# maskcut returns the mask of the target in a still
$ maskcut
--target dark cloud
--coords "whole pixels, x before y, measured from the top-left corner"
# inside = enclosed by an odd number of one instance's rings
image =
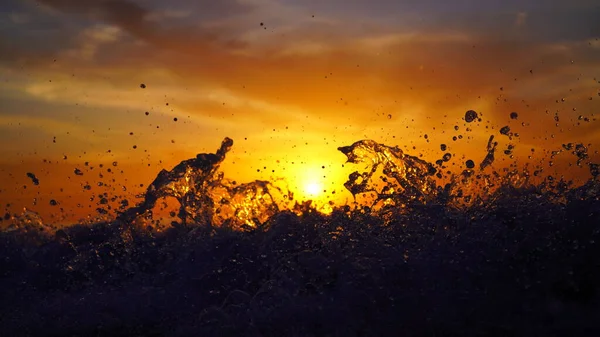
[[[116,48],[112,45],[95,64],[78,65],[80,71],[102,74],[106,69],[117,73],[119,69],[128,69],[142,73],[146,70],[166,69],[177,75],[181,87],[211,86],[215,88],[226,88],[241,97],[299,107],[330,120],[338,121],[352,115],[354,120],[363,121],[370,119],[374,100],[397,100],[424,107],[433,112],[462,108],[466,99],[473,99],[481,96],[495,99],[501,86],[507,93],[518,84],[534,80],[546,79],[570,83],[574,78],[564,77],[563,73],[572,66],[571,60],[576,60],[578,67],[598,66],[598,50],[586,45],[565,44],[559,45],[537,40],[530,34],[521,33],[513,27],[516,14],[504,14],[488,29],[446,29],[442,26],[419,32],[411,39],[391,43],[379,50],[357,45],[353,34],[337,34],[335,30],[343,30],[346,24],[299,28],[278,39],[265,33],[272,49],[232,54],[232,50],[245,46],[235,40],[224,41],[220,31],[207,32],[200,29],[166,28],[159,22],[146,20],[151,12],[134,2],[121,0],[107,1],[39,0],[49,6],[67,13],[75,13],[88,18],[112,23],[149,44],[143,45],[122,43]],[[282,54],[280,50],[290,46],[300,48],[303,41],[320,43],[328,48],[311,54]],[[528,96],[531,101],[548,101],[555,91],[540,89],[536,97]],[[482,16],[478,22],[465,23],[479,28],[487,24]],[[458,19],[450,17],[440,23],[447,22]],[[448,37],[456,32],[457,38]],[[504,28],[492,29],[493,25]],[[560,26],[566,31],[568,26]]]
[[[523,8],[512,11],[503,10],[496,13],[471,13],[467,12],[461,13],[432,15],[429,27],[436,29],[448,29],[479,34],[502,35],[506,37],[528,37],[538,42],[551,42],[583,40],[600,36],[600,7],[590,8],[555,8],[547,6],[547,7],[527,9]]]
[[[219,32],[214,30],[210,32],[198,30],[197,26],[192,27],[164,28],[159,23],[148,20],[149,16],[154,13],[154,9],[148,9],[133,1],[123,0],[36,0],[40,3],[65,13],[82,15],[91,20],[101,21],[115,25],[137,38],[164,48],[180,49],[192,41],[202,44],[220,42]],[[253,7],[240,4],[236,0],[214,1],[197,1],[195,6],[199,6],[200,15],[206,14],[215,16],[215,19],[221,19],[226,16],[253,9]]]
[[[535,35],[538,40],[549,40],[553,41],[562,40],[579,40],[600,37],[600,5],[593,8],[584,8],[566,9],[561,11],[551,10],[546,10],[533,12],[527,16],[527,26]]]
[[[193,21],[218,20],[240,14],[247,14],[256,10],[257,6],[246,3],[239,2],[238,0],[221,0],[217,1],[211,0],[201,0],[191,1],[181,0],[179,7],[177,1],[166,1],[158,0],[153,8],[156,9],[161,9],[167,11],[179,8],[193,13]]]
[[[12,66],[42,66],[52,63],[54,58],[55,52],[67,46],[67,41],[58,39],[55,43],[53,38],[48,39],[49,32],[45,32],[48,34],[35,37],[27,36],[22,39],[15,39],[15,36],[7,37],[0,34],[0,64]]]
[[[399,1],[377,0],[368,1],[356,0],[336,0],[330,1],[308,0],[303,3],[318,15],[329,16],[360,24],[371,21],[388,24],[407,30],[428,31],[450,30],[483,34],[528,35],[538,40],[552,41],[577,40],[600,36],[600,7],[597,0],[576,0],[572,1],[556,0],[508,0],[504,1],[458,0],[453,1],[433,0],[415,0]],[[515,30],[518,13],[525,16],[521,29]]]
[[[111,52],[112,63],[104,66],[109,68],[166,69],[178,75],[181,86],[194,87],[209,84],[217,88],[226,88],[243,97],[276,102],[280,104],[300,107],[326,118],[336,119],[345,118],[340,109],[356,114],[353,119],[359,120],[373,109],[373,99],[398,100],[423,106],[433,111],[452,109],[463,105],[466,98],[487,97],[509,92],[523,83],[541,81],[540,89],[526,98],[531,101],[554,101],[555,90],[549,90],[543,86],[544,81],[556,88],[556,83],[570,85],[575,78],[564,74],[573,68],[572,60],[576,60],[578,69],[588,69],[599,66],[600,52],[586,43],[557,45],[539,42],[526,37],[512,39],[501,35],[465,35],[456,39],[439,32],[428,34],[418,34],[410,39],[390,43],[379,51],[358,45],[356,41],[329,36],[325,38],[315,35],[309,40],[323,43],[328,49],[310,54],[281,54],[279,49],[291,45],[282,41],[272,41],[278,48],[247,54],[232,53],[227,49],[204,45],[194,41],[184,46],[180,45],[175,53],[134,46],[120,48]],[[303,40],[299,40],[290,46],[298,47]]]
[[[6,64],[13,64],[20,61],[41,62],[45,59],[52,58],[53,53],[69,47],[73,36],[84,27],[73,21],[57,20],[39,11],[35,11],[29,2],[8,0],[0,5],[0,62]]]
[[[11,63],[26,55],[23,51],[16,47],[14,42],[9,40],[0,39],[0,62],[7,62]]]
[[[38,0],[39,3],[46,5],[54,9],[67,13],[84,15],[88,18],[107,22],[116,25],[135,36],[141,38],[152,38],[156,33],[156,27],[145,20],[146,17],[150,12],[134,2],[124,0],[49,0]]]
[[[22,9],[24,7],[22,2],[18,0],[5,0],[1,2],[0,3],[0,13],[8,13],[13,11]]]

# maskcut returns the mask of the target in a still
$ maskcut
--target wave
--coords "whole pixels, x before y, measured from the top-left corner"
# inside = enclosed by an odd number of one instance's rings
[[[293,193],[271,181],[236,182],[226,178],[219,168],[234,142],[226,137],[215,153],[200,154],[160,173],[148,187],[141,203],[120,212],[116,218],[89,225],[80,224],[58,229],[44,223],[36,212],[27,211],[0,235],[0,330],[10,335],[152,335],[338,336],[403,335],[409,336],[456,335],[466,336],[593,335],[600,333],[597,325],[599,293],[600,187],[598,164],[592,162],[584,144],[567,144],[552,154],[571,152],[576,165],[589,167],[589,179],[577,186],[565,179],[513,167],[499,173],[492,170],[497,144],[491,136],[479,165],[468,159],[462,171],[453,175],[443,168],[452,155],[447,153],[435,164],[373,140],[361,140],[338,149],[356,169],[343,186],[355,197],[355,203],[333,207],[330,212],[321,212],[309,201],[295,201]],[[163,225],[155,213],[164,199],[175,200],[179,208],[174,221]]]

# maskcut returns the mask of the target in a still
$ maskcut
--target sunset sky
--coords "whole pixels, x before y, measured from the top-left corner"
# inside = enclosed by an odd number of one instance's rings
[[[0,9],[0,205],[15,213],[27,207],[48,216],[60,206],[78,218],[89,212],[90,196],[106,191],[140,193],[162,167],[168,169],[199,152],[214,152],[226,135],[234,140],[233,151],[222,166],[227,176],[244,181],[282,177],[298,188],[318,185],[329,191],[343,189],[341,167],[345,158],[336,148],[367,137],[432,161],[441,158],[440,144],[444,143],[455,156],[454,169],[464,169],[464,158],[482,161],[488,137],[493,133],[500,141],[497,166],[510,159],[501,153],[509,142],[515,145],[515,156],[525,158],[534,152],[533,164],[566,141],[590,144],[590,154],[596,152],[600,133],[598,117],[600,111],[600,6],[597,0],[458,0],[454,1],[432,0],[218,0],[3,0]],[[463,118],[469,108],[479,112],[483,122],[466,124]],[[511,142],[497,131],[505,124],[521,136]],[[34,186],[25,173],[32,172],[40,179],[40,186]],[[48,206],[50,198],[58,200],[59,206]],[[515,121],[508,116],[513,110],[519,114]],[[82,169],[84,176],[74,175],[74,168]],[[94,186],[90,191],[81,188],[87,183]],[[98,188],[99,180],[111,188]],[[79,202],[84,210],[73,211]]]

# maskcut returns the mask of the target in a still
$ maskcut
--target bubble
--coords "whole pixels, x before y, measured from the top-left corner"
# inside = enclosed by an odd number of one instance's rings
[[[392,115],[390,114],[389,113],[387,117],[389,118],[387,119],[392,119]]]
[[[518,113],[516,112],[511,112],[510,114],[510,118],[513,119],[517,119],[518,117]]]
[[[446,151],[447,147],[447,146],[446,144],[442,144],[441,143],[440,148],[442,151]]]
[[[465,114],[465,121],[469,123],[473,122],[478,117],[477,113],[473,110],[468,110]]]
[[[443,161],[448,162],[451,158],[452,157],[451,153],[445,153],[443,156]]]
[[[473,160],[467,160],[465,163],[466,167],[470,169],[473,169],[475,166],[475,164]]]
[[[51,206],[55,206],[59,204],[58,203],[56,200],[52,199],[49,201],[49,203]]]

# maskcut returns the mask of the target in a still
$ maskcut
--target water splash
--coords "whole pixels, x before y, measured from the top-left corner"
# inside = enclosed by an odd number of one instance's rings
[[[191,223],[209,226],[221,226],[226,225],[236,228],[255,227],[261,224],[278,211],[277,197],[283,194],[281,190],[268,181],[256,181],[239,185],[232,181],[225,179],[223,173],[218,171],[220,165],[233,145],[233,140],[225,137],[216,153],[201,153],[192,159],[184,160],[169,171],[163,169],[149,186],[140,205],[131,208],[120,214],[119,219],[129,223],[141,217],[146,218],[152,218],[152,211],[158,200],[170,197],[176,198],[180,206],[177,215],[181,221],[179,224],[184,226]]]
[[[487,147],[487,154],[483,160],[480,164],[480,169],[482,170],[489,166],[493,163],[495,159],[494,154],[495,154],[496,146],[499,144],[496,142],[494,142],[494,137],[495,136],[491,135],[488,140]]]
[[[546,178],[541,184],[535,185],[527,168],[507,170],[502,174],[487,170],[494,162],[497,143],[491,134],[486,145],[486,154],[477,171],[472,160],[466,162],[466,170],[449,176],[445,184],[441,183],[442,175],[432,163],[405,153],[397,146],[391,147],[372,140],[361,140],[350,145],[337,148],[347,157],[347,163],[365,165],[364,169],[352,172],[343,186],[353,195],[356,205],[368,205],[375,212],[379,210],[405,213],[412,209],[429,205],[436,205],[451,209],[464,209],[488,204],[502,195],[524,190],[554,196],[555,202],[564,197],[571,184],[560,179]],[[233,145],[233,139],[225,138],[216,153],[202,153],[191,159],[184,160],[169,171],[163,169],[149,186],[140,204],[121,213],[118,219],[128,223],[144,220],[153,221],[152,215],[158,200],[173,197],[179,204],[179,212],[172,212],[181,220],[171,225],[186,225],[225,226],[240,230],[255,228],[264,224],[274,215],[283,210],[291,210],[298,214],[307,212],[311,207],[304,204],[290,208],[288,204],[294,198],[289,191],[285,191],[271,182],[261,180],[240,184],[225,178],[219,167]],[[587,148],[581,144],[566,144],[562,147],[577,157],[577,165],[588,159]],[[587,161],[594,180],[598,177],[597,166]],[[442,162],[449,160],[452,154],[446,153]],[[593,186],[588,186],[586,195],[595,190]]]
[[[352,322],[377,311],[387,315],[384,322],[395,322],[400,317],[408,317],[402,324],[413,321],[413,307],[423,308],[422,326],[431,326],[430,313],[437,313],[437,320],[450,327],[456,320],[453,313],[461,309],[470,328],[474,322],[514,313],[496,325],[502,326],[537,312],[545,327],[548,296],[583,302],[593,297],[600,275],[592,262],[597,254],[600,185],[598,164],[592,163],[586,146],[567,144],[551,155],[572,154],[580,167],[587,164],[592,177],[579,188],[561,178],[531,174],[527,168],[496,171],[494,156],[497,145],[493,136],[488,139],[485,156],[478,168],[470,158],[460,173],[441,178],[434,164],[372,140],[363,140],[338,148],[351,164],[365,167],[352,172],[344,186],[356,197],[371,196],[370,203],[336,207],[330,214],[318,213],[309,201],[286,208],[293,197],[266,180],[240,184],[225,178],[219,168],[234,142],[226,137],[216,153],[200,154],[158,174],[143,196],[143,202],[121,213],[116,221],[107,220],[60,229],[45,225],[39,215],[26,209],[20,216],[9,217],[14,224],[0,232],[0,265],[1,297],[19,306],[3,311],[0,327],[20,330],[23,325],[45,334],[67,335],[77,331],[89,334],[88,326],[108,326],[120,321],[115,330],[147,318],[149,329],[141,334],[153,334],[157,315],[165,331],[190,322],[195,335],[211,335],[205,327],[212,323],[224,336],[235,323],[242,335],[257,322],[281,327],[279,311],[296,321],[299,304],[304,313],[336,303],[335,309],[315,313],[315,318],[334,312],[322,322]],[[170,197],[179,203],[176,226],[159,233],[143,225],[153,222],[156,205]],[[57,307],[76,318],[55,323],[52,317],[39,321]],[[486,311],[472,321],[473,306]],[[64,328],[65,322],[75,322],[72,330]],[[132,302],[153,308],[132,307]],[[378,320],[367,326],[384,326]]]
[[[432,164],[416,157],[406,154],[399,147],[390,147],[371,140],[360,140],[349,146],[340,147],[337,149],[347,156],[347,162],[357,164],[367,164],[365,172],[355,171],[349,175],[349,179],[344,185],[356,199],[356,195],[370,192],[375,194],[375,202],[382,201],[386,204],[395,203],[405,204],[410,203],[419,203],[424,204],[434,199],[437,195],[436,183],[433,177],[437,171]],[[378,181],[374,180],[377,173],[381,174]]]

